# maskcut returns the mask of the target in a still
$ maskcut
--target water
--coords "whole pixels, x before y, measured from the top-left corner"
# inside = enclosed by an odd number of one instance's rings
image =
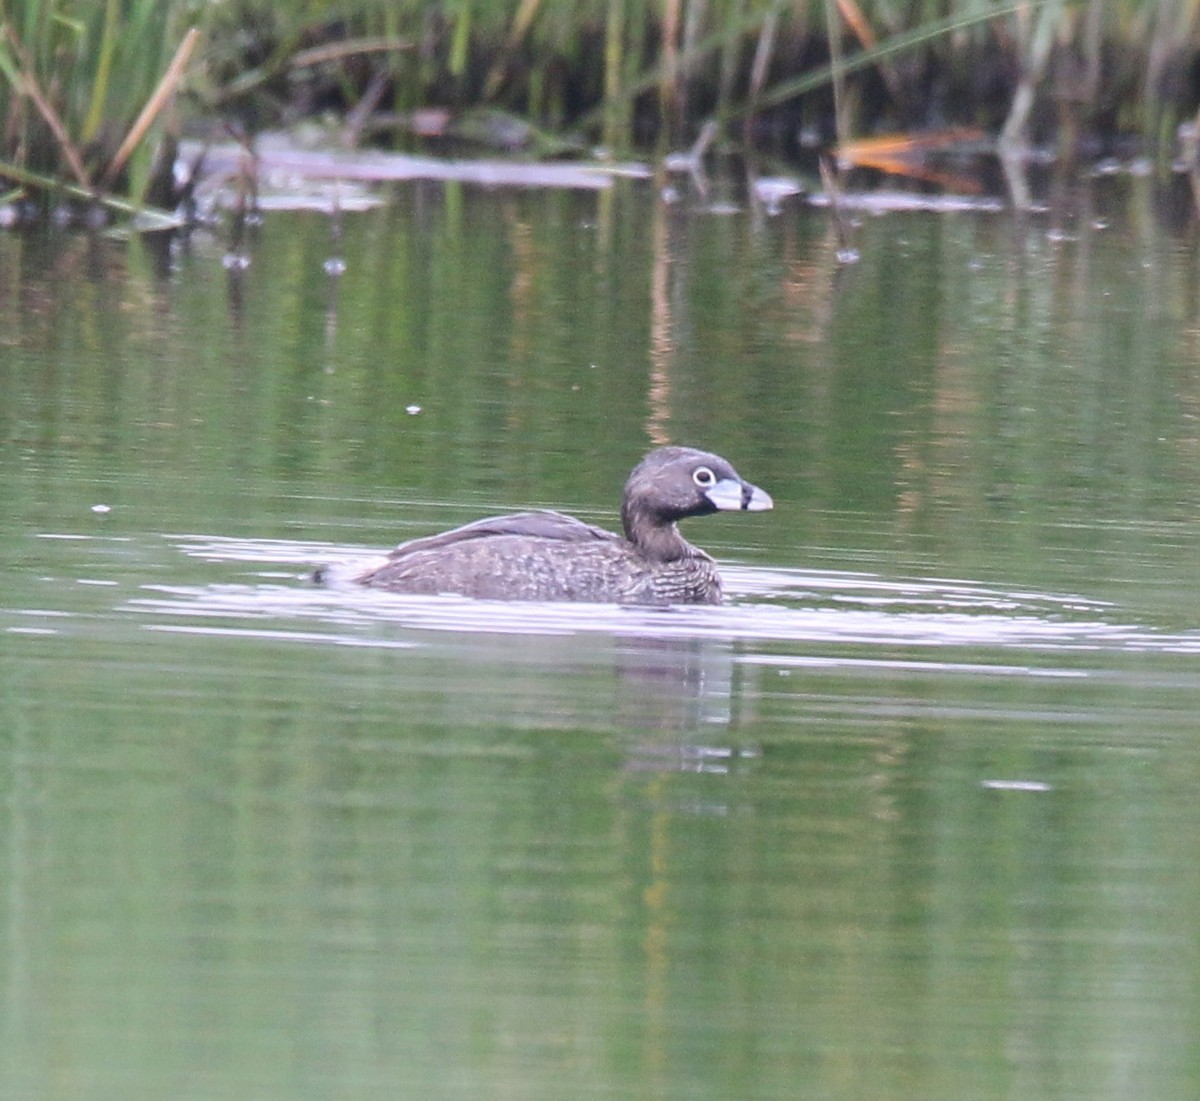
[[[860,225],[856,266],[840,267],[823,213],[708,214],[657,205],[645,183],[587,196],[407,187],[387,207],[346,220],[342,276],[326,273],[333,244],[320,217],[271,214],[236,273],[216,237],[161,256],[138,244],[0,236],[0,550],[8,563],[0,606],[0,1097],[832,1098],[1193,1098],[1196,1086],[1199,652],[1195,251],[1113,182],[1098,196],[1108,228],[975,214],[897,214]],[[675,610],[517,606],[312,587],[305,572],[492,511],[545,504],[613,525],[618,487],[643,449],[670,438],[718,449],[777,500],[774,513],[697,519],[687,533],[723,561],[728,605]]]

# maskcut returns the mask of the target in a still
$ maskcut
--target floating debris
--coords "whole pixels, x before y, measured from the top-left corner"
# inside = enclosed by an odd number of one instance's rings
[[[333,215],[343,212],[357,213],[383,206],[383,199],[362,187],[352,188],[344,184],[305,185],[301,180],[269,180],[272,186],[279,185],[285,190],[259,195],[257,208],[261,222],[261,212],[301,211]]]
[[[781,204],[784,199],[803,193],[804,189],[798,180],[787,177],[760,177],[751,182],[750,188],[752,196],[762,204],[768,216],[778,215],[781,211]]]
[[[615,176],[648,177],[646,165],[610,163],[596,161],[533,163],[494,159],[460,160],[373,151],[312,150],[298,147],[284,134],[265,134],[257,140],[251,157],[239,143],[222,143],[205,148],[198,142],[181,142],[180,159],[187,164],[203,152],[204,179],[200,189],[211,192],[244,175],[248,166],[257,175],[260,190],[273,193],[259,199],[263,209],[280,209],[293,201],[305,209],[330,209],[332,198],[313,194],[311,181],[340,181],[336,205],[346,210],[365,198],[348,194],[346,180],[367,183],[421,180],[465,182],[487,187],[558,188],[596,190],[607,189]]]
[[[841,168],[870,168],[891,174],[935,184],[946,190],[978,194],[981,184],[975,174],[963,174],[940,163],[950,156],[953,163],[961,163],[964,159],[994,152],[993,145],[983,132],[975,129],[953,129],[924,133],[906,133],[867,138],[841,143],[834,151]]]
[[[664,157],[663,166],[668,173],[681,174],[689,173],[695,175],[700,174],[703,170],[703,159],[712,143],[719,133],[719,125],[713,120],[708,120],[702,128],[700,133],[690,149],[669,153]]]
[[[835,201],[843,208],[879,214],[901,212],[920,212],[943,213],[968,212],[1001,213],[1008,207],[1002,199],[994,197],[945,194],[926,194],[892,191],[840,193]],[[807,199],[812,206],[829,207],[833,201],[827,193],[817,193]]]

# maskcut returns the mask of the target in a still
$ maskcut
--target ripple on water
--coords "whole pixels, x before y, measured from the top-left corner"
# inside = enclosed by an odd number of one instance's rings
[[[1116,606],[1077,595],[1001,589],[960,578],[887,578],[867,573],[722,566],[728,597],[725,605],[667,608],[482,601],[454,596],[411,596],[385,593],[339,582],[321,587],[306,580],[313,563],[327,563],[342,577],[372,555],[367,549],[311,542],[241,539],[193,535],[172,537],[177,548],[192,558],[244,567],[250,581],[201,585],[150,584],[123,607],[143,619],[148,629],[170,632],[268,636],[282,640],[375,646],[413,646],[413,636],[399,642],[361,633],[364,625],[393,624],[415,633],[438,631],[526,635],[631,634],[650,639],[711,638],[732,641],[920,651],[923,661],[925,651],[971,650],[971,667],[977,670],[985,652],[1152,652],[1186,654],[1200,653],[1200,632],[1167,632],[1125,621]],[[795,656],[793,661],[897,661],[901,658],[839,654],[835,657]]]

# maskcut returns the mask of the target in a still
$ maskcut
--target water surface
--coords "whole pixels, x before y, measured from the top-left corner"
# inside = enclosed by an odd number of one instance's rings
[[[347,219],[340,250],[319,216],[271,215],[250,247],[251,267],[230,273],[217,236],[167,250],[80,238],[0,237],[0,464],[5,591],[0,601],[1,1077],[12,1097],[851,1098],[1193,1098],[1197,1087],[1196,875],[1200,608],[1196,585],[1198,429],[1194,250],[1114,183],[1096,198],[1104,216],[1067,226],[997,214],[896,214],[858,227],[859,265],[840,267],[823,213],[658,203],[650,184],[630,182],[605,195],[525,194],[412,185],[383,208]],[[496,604],[313,587],[306,572],[495,510],[547,505],[613,526],[619,485],[644,449],[669,439],[718,449],[777,500],[774,513],[698,519],[687,534],[721,559],[730,599],[725,607],[660,610]],[[336,248],[346,275],[324,272]]]

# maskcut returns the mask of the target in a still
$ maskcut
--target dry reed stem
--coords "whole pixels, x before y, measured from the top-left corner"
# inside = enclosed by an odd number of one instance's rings
[[[625,125],[629,116],[629,106],[623,103],[622,80],[625,57],[624,53],[625,17],[623,0],[608,0],[605,24],[604,65],[604,111],[603,142],[610,147],[616,147],[625,132]],[[623,109],[621,115],[616,114],[619,106]]]
[[[756,101],[762,89],[772,59],[779,20],[779,7],[772,7],[764,17],[758,38],[752,63],[749,84],[749,101],[752,103]]]
[[[848,143],[848,127],[846,121],[845,86],[845,75],[841,20],[838,15],[837,0],[824,0],[824,4],[830,53],[830,72],[833,94],[835,134],[839,145]]]
[[[1062,11],[1062,0],[1048,0],[1038,13],[1036,22],[1028,39],[1024,44],[1021,75],[1011,103],[1008,116],[1001,130],[998,144],[1002,152],[1010,154],[1020,150],[1028,141],[1028,122],[1034,105],[1036,87],[1043,79],[1050,59],[1056,25]]]
[[[858,4],[853,0],[836,0],[839,11],[847,24],[865,49],[873,49],[877,44],[877,39],[870,25]]]
[[[17,90],[31,99],[54,136],[72,172],[82,187],[91,188],[91,182],[78,151],[53,106],[41,90],[27,52],[11,27],[6,25],[2,30],[13,49],[21,66],[20,77],[25,87]]]
[[[541,0],[522,0],[515,15],[504,47],[500,55],[493,64],[486,79],[484,89],[484,99],[489,100],[497,93],[504,79],[509,59],[527,32],[539,8]]]
[[[365,91],[357,104],[345,114],[339,137],[340,143],[346,148],[357,146],[361,132],[367,121],[377,108],[388,86],[390,75],[386,68],[380,68],[372,77]]]
[[[663,57],[660,87],[660,108],[668,123],[668,133],[674,130],[681,104],[678,44],[679,44],[680,20],[679,0],[665,0],[663,13],[661,37]]]
[[[850,249],[850,238],[849,229],[840,207],[840,187],[835,170],[827,156],[821,156],[818,161],[818,165],[823,185],[829,201],[829,211],[838,244],[839,253]]]
[[[413,49],[413,44],[410,40],[401,38],[373,37],[333,43],[300,51],[294,54],[289,62],[290,67],[295,68],[309,67],[367,53],[387,52]]]
[[[114,180],[155,119],[173,94],[181,78],[200,37],[200,31],[193,26],[185,35],[162,78],[107,167],[102,180],[105,188]]]

